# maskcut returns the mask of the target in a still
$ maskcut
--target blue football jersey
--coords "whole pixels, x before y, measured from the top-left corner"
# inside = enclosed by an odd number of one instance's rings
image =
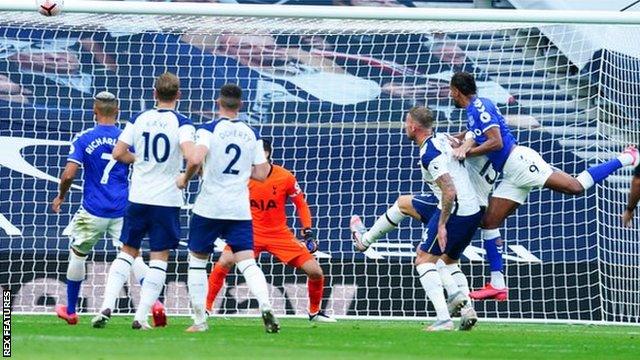
[[[513,146],[517,144],[516,139],[511,133],[502,114],[490,100],[485,98],[474,97],[471,101],[471,104],[466,108],[468,121],[467,124],[467,130],[473,132],[477,144],[483,144],[487,139],[485,133],[488,129],[496,127],[499,128],[503,144],[503,149],[486,154],[496,171],[501,172]]]
[[[84,182],[83,191],[83,201],[82,205],[87,212],[98,217],[111,218],[123,217],[127,203],[128,191],[128,179],[129,165],[114,161],[111,154],[122,130],[113,125],[98,125],[93,128],[81,132],[73,139],[68,161],[74,162],[82,166],[84,170],[83,177]]]

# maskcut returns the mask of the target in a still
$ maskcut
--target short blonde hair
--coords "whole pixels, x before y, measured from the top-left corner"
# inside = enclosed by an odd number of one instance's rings
[[[166,72],[156,78],[155,85],[156,95],[159,101],[172,101],[176,99],[178,95],[180,84],[180,80],[174,73]]]

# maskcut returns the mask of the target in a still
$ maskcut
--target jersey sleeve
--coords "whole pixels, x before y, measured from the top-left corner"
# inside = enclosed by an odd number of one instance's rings
[[[483,101],[477,97],[473,103],[475,110],[472,115],[473,117],[473,126],[471,126],[473,130],[480,130],[475,134],[484,133],[490,129],[496,127],[500,128],[500,119],[498,115],[497,108],[495,108],[494,104],[489,101]]]
[[[287,189],[287,195],[290,197],[296,208],[297,214],[303,229],[310,228],[312,227],[312,218],[310,209],[301,188],[293,174],[290,174]]]
[[[255,165],[262,164],[267,162],[267,160],[264,153],[262,140],[260,139],[256,141],[255,152],[253,162],[252,164]]]
[[[118,140],[123,142],[129,145],[134,145],[134,124],[130,122],[128,122],[119,137]]]
[[[426,144],[427,148],[421,158],[422,166],[428,170],[434,180],[438,179],[442,175],[449,172],[447,166],[448,160],[447,156],[440,151],[434,146],[433,142],[430,141]]]
[[[84,159],[84,146],[81,140],[80,136],[76,136],[72,141],[70,147],[69,155],[68,156],[67,161],[76,163],[82,166]]]
[[[198,129],[196,133],[195,134],[196,141],[195,142],[196,145],[200,145],[204,146],[208,149],[210,148],[211,140],[212,133],[207,129],[203,127],[199,129]]]
[[[192,120],[184,116],[180,115],[178,118],[179,124],[178,132],[179,138],[179,143],[182,144],[186,142],[195,142],[195,136],[196,131],[194,126]]]

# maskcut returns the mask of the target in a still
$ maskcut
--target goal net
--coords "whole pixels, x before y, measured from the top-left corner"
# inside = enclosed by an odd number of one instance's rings
[[[274,144],[273,161],[294,172],[309,200],[320,245],[318,259],[326,275],[324,308],[333,315],[367,317],[422,317],[434,314],[416,277],[412,262],[416,244],[421,240],[422,224],[408,219],[366,255],[352,251],[348,218],[359,213],[368,227],[401,195],[426,192],[416,163],[418,148],[405,138],[401,123],[408,107],[425,104],[435,111],[438,131],[457,132],[464,128],[466,117],[448,98],[448,82],[453,72],[462,70],[475,73],[481,96],[492,99],[506,117],[519,142],[540,152],[549,163],[573,175],[598,161],[611,158],[627,144],[637,142],[640,68],[637,58],[603,49],[596,53],[582,35],[585,30],[605,33],[616,26],[594,25],[557,26],[553,25],[446,21],[347,20],[87,14],[65,14],[47,19],[34,12],[0,12],[0,286],[12,291],[15,312],[51,312],[56,303],[65,303],[65,277],[69,242],[65,229],[81,202],[81,180],[77,180],[60,214],[52,213],[48,205],[57,192],[57,179],[65,163],[73,135],[94,125],[91,96],[105,89],[120,97],[120,126],[134,113],[153,106],[153,77],[170,70],[181,78],[182,95],[178,109],[199,124],[215,117],[214,100],[222,83],[238,83],[244,90],[245,109],[242,116]],[[640,322],[640,235],[637,229],[622,228],[619,217],[626,204],[631,170],[623,170],[578,198],[536,189],[501,230],[506,242],[505,262],[509,301],[474,303],[480,315],[487,318]],[[258,261],[266,274],[278,314],[305,315],[307,306],[306,276],[263,254]],[[108,267],[116,252],[109,240],[101,241],[90,256],[79,308],[83,312],[95,312],[102,299]],[[188,314],[186,247],[181,246],[171,257],[163,299],[170,314]],[[241,274],[232,271],[214,306],[217,314],[258,314]],[[475,289],[487,282],[489,271],[479,237],[467,250],[461,264]],[[140,292],[134,283],[122,292],[117,311],[131,312]],[[191,184],[182,214],[183,241],[197,185]],[[558,36],[572,47],[560,46]],[[291,226],[300,229],[292,215]],[[589,59],[577,65],[575,58]]]

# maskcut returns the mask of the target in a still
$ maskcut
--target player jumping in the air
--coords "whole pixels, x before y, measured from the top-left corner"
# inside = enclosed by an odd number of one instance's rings
[[[312,254],[317,250],[317,244],[312,228],[312,222],[311,213],[302,190],[293,174],[281,166],[271,164],[271,144],[263,138],[263,143],[265,155],[270,164],[270,170],[267,179],[263,182],[250,180],[249,185],[251,210],[253,222],[254,246],[254,254],[257,258],[262,251],[268,252],[284,263],[304,271],[308,277],[309,317],[310,321],[324,322],[336,322],[321,310],[321,304],[323,295],[324,279],[323,271]],[[216,264],[209,277],[209,287],[206,305],[207,310],[211,312],[214,300],[223,285],[226,276],[234,264],[234,259],[230,247],[227,246]],[[301,243],[287,226],[286,205],[287,199],[291,199],[297,210],[303,229],[301,233],[305,243]]]
[[[622,167],[632,165],[637,166],[640,161],[638,150],[634,146],[629,147],[616,158],[583,171],[575,178],[562,171],[553,168],[535,151],[525,146],[518,145],[516,139],[511,133],[501,113],[491,101],[477,96],[477,88],[473,74],[458,72],[452,77],[450,85],[451,96],[457,107],[465,108],[467,112],[467,133],[461,135],[459,139],[465,138],[465,142],[454,150],[454,157],[459,160],[484,154],[490,159],[495,170],[502,173],[502,180],[491,196],[487,210],[484,214],[481,227],[484,244],[491,270],[491,281],[484,288],[471,293],[471,298],[507,300],[507,290],[504,279],[502,258],[503,240],[498,229],[507,217],[515,211],[519,205],[523,203],[532,189],[542,187],[566,194],[578,195],[604,179]]]
[[[423,288],[436,309],[437,321],[425,329],[431,331],[453,330],[453,322],[449,314],[460,309],[462,315],[460,330],[470,330],[477,321],[477,316],[470,304],[467,280],[457,264],[462,253],[469,244],[481,220],[481,211],[467,171],[462,163],[453,160],[449,137],[444,134],[435,134],[433,127],[433,115],[429,109],[422,107],[414,107],[406,114],[405,129],[408,138],[420,146],[420,160],[423,180],[428,183],[438,200],[438,205],[431,215],[424,212],[431,207],[423,202],[429,199],[423,197],[405,198],[405,201],[412,200],[412,207],[405,206],[405,213],[397,203],[377,222],[378,228],[372,231],[387,232],[395,227],[407,214],[422,220],[430,215],[422,242],[417,250],[416,267]],[[351,223],[355,248],[364,252],[377,238],[377,234],[369,236],[359,218],[353,217]],[[444,297],[443,284],[447,284],[447,291],[452,298],[449,307]],[[440,260],[446,265],[439,268],[436,264]]]
[[[640,164],[635,168],[633,177],[631,183],[627,206],[622,215],[622,220],[623,226],[628,227],[632,227],[632,221],[634,212],[640,200]]]
[[[57,315],[71,325],[77,324],[78,320],[76,309],[81,284],[85,276],[85,263],[88,254],[99,240],[108,235],[116,248],[121,246],[120,238],[128,193],[128,177],[129,169],[127,165],[117,162],[110,156],[121,131],[116,125],[118,110],[118,101],[112,93],[104,91],[95,96],[93,109],[97,125],[80,133],[73,139],[67,163],[60,179],[59,193],[52,201],[52,210],[58,214],[80,166],[84,168],[83,177],[83,198],[82,205],[71,220],[69,261],[66,275],[67,283],[67,305],[57,304],[56,309]],[[133,263],[133,269],[136,279],[141,282],[148,268],[141,257],[136,257]],[[157,306],[159,316],[165,317],[163,307],[160,302]]]
[[[180,208],[184,203],[182,193],[175,183],[175,178],[179,175],[184,156],[188,156],[193,147],[195,130],[192,121],[174,110],[180,95],[179,80],[174,74],[166,73],[156,78],[154,96],[157,102],[154,108],[135,115],[130,119],[118,140],[113,152],[113,157],[120,162],[133,165],[129,201],[126,211],[121,240],[124,245],[110,267],[101,311],[92,321],[93,327],[104,327],[109,319],[123,285],[129,275],[133,259],[138,256],[143,238],[149,234],[150,258],[149,269],[143,282],[139,302],[132,325],[133,329],[150,329],[147,318],[149,312],[159,296],[165,284],[167,264],[170,250],[177,248],[180,234]],[[132,145],[135,150],[135,154],[128,151]]]
[[[253,233],[248,184],[250,177],[262,182],[266,179],[271,168],[265,156],[259,134],[256,130],[238,119],[238,113],[242,105],[242,90],[235,84],[227,84],[222,87],[217,101],[220,119],[202,125],[197,132],[197,141],[192,156],[189,157],[186,170],[176,181],[179,188],[185,188],[193,175],[203,166],[202,185],[194,206],[189,231],[189,256],[188,287],[193,313],[194,324],[187,329],[188,332],[199,332],[208,330],[205,308],[205,302],[208,291],[206,267],[213,248],[214,240],[219,237],[225,239],[232,251],[234,261],[243,275],[252,294],[257,298],[267,333],[278,333],[280,326],[273,313],[265,277],[254,258]]]

